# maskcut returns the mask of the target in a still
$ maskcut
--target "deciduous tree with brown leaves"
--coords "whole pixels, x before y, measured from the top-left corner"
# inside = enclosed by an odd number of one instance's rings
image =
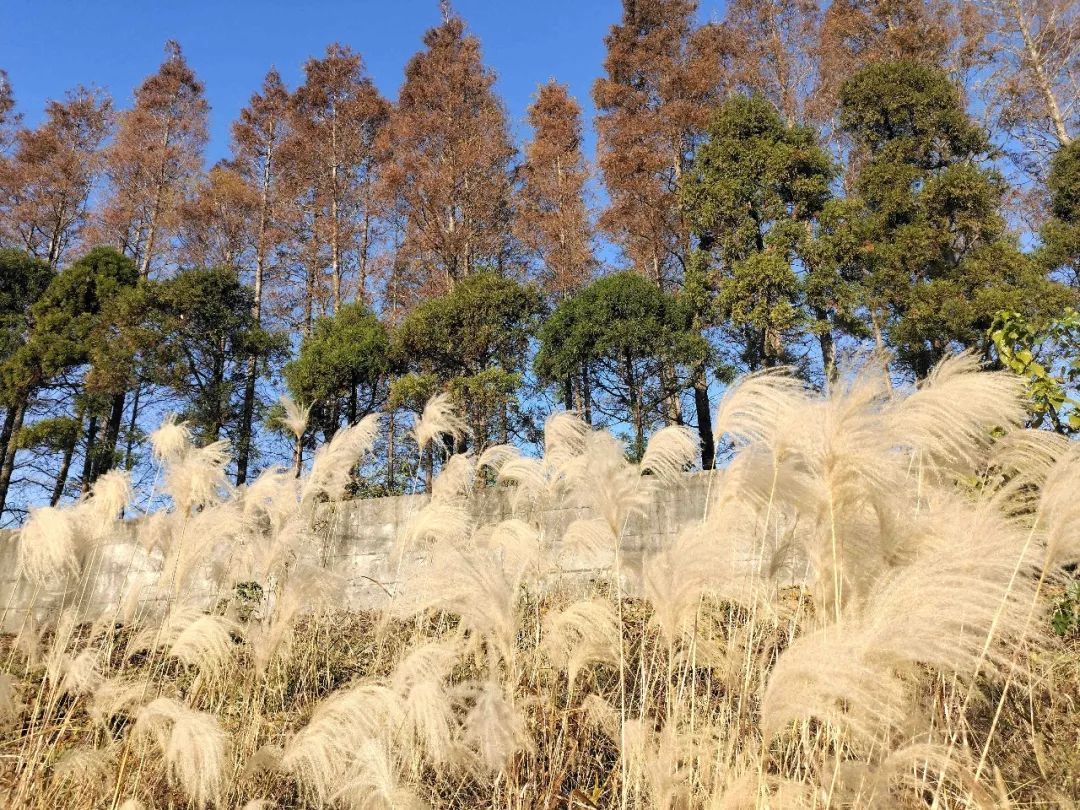
[[[281,220],[281,163],[283,147],[289,132],[289,94],[278,72],[272,68],[266,75],[260,92],[253,94],[248,106],[242,110],[232,129],[233,165],[257,199],[257,212],[254,218],[253,266],[252,271],[253,318],[256,327],[261,327],[265,283],[271,259],[281,245],[285,234]],[[236,478],[237,484],[245,484],[251,456],[253,423],[259,358],[253,354],[248,363],[238,441]]]
[[[728,6],[725,20],[745,50],[742,59],[742,81],[749,90],[761,93],[781,112],[789,126],[806,121],[806,110],[817,74],[814,46],[820,29],[822,13],[817,0],[733,0]]]
[[[700,140],[716,103],[724,97],[732,83],[731,57],[735,47],[727,29],[717,24],[697,25],[695,0],[625,0],[623,22],[613,27],[606,39],[605,76],[597,80],[592,93],[599,112],[596,122],[599,138],[599,164],[610,202],[600,216],[600,227],[622,248],[631,265],[664,287],[676,282],[686,268],[690,235],[677,203],[677,188],[695,144]]]
[[[51,101],[46,105],[45,120],[37,129],[23,129],[17,133],[15,153],[11,159],[0,163],[0,228],[4,241],[17,245],[55,269],[73,245],[77,244],[89,217],[88,200],[102,167],[102,145],[111,128],[113,117],[111,100],[99,90],[80,87],[68,93],[63,101]]]
[[[322,239],[330,249],[331,307],[335,312],[344,301],[343,278],[346,265],[354,258],[358,274],[357,298],[365,300],[373,221],[375,217],[374,181],[378,171],[377,136],[388,117],[389,105],[381,96],[366,73],[361,57],[346,46],[336,43],[329,46],[323,59],[310,59],[305,65],[305,81],[292,98],[292,136],[310,153],[303,165],[308,172],[307,183],[321,211]]]
[[[586,200],[586,184],[589,172],[582,151],[581,106],[569,95],[567,87],[552,80],[539,88],[535,100],[528,110],[528,122],[533,130],[533,139],[525,146],[525,160],[520,171],[521,183],[517,197],[516,233],[526,251],[538,261],[544,289],[556,297],[571,293],[587,283],[595,269],[596,261],[593,251],[591,226]]]
[[[511,166],[516,153],[508,132],[506,111],[493,89],[495,74],[483,64],[479,39],[466,32],[465,21],[446,10],[443,23],[424,34],[424,49],[412,57],[406,66],[405,79],[382,143],[390,157],[380,185],[399,232],[397,253],[387,295],[390,309],[407,308],[418,300],[447,291],[456,281],[481,268],[506,269],[511,260]]]
[[[102,216],[102,240],[113,243],[136,260],[142,278],[148,277],[152,267],[177,224],[179,208],[187,191],[202,168],[203,150],[207,140],[208,105],[204,97],[204,88],[184,58],[178,43],[171,41],[166,45],[166,58],[157,72],[149,77],[135,90],[135,106],[121,114],[117,134],[106,155],[110,185]]]
[[[981,84],[998,132],[1015,141],[1017,148],[1006,148],[1020,169],[1042,177],[1053,152],[1071,141],[1080,130],[1080,21],[1080,5],[1073,0],[982,0],[989,24],[987,40],[992,70]]]

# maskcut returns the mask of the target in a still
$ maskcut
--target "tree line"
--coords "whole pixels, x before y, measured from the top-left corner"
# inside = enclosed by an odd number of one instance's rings
[[[38,127],[23,127],[7,77],[0,73],[0,454],[0,510],[18,520],[26,503],[75,497],[113,467],[144,470],[144,432],[168,410],[188,420],[200,440],[231,439],[237,485],[281,454],[291,416],[274,400],[281,387],[311,411],[290,453],[299,466],[310,446],[376,409],[388,414],[379,469],[357,477],[357,492],[400,492],[439,463],[404,440],[410,418],[432,394],[448,391],[468,422],[469,434],[447,438],[447,451],[539,441],[541,416],[557,401],[595,423],[622,425],[635,455],[655,425],[696,425],[706,469],[715,462],[710,416],[716,387],[739,373],[791,365],[815,385],[831,385],[842,353],[872,348],[890,356],[894,374],[920,379],[948,352],[968,347],[1031,378],[1033,420],[1066,433],[1080,427],[1070,395],[1080,328],[1074,309],[1080,284],[1080,147],[1076,147],[1080,19],[1075,0],[836,0],[732,0],[722,20],[700,23],[694,0],[623,0],[623,17],[608,33],[602,74],[593,85],[597,159],[585,156],[583,112],[564,84],[540,85],[527,114],[532,137],[518,148],[477,39],[448,7],[410,60],[396,101],[379,94],[359,54],[339,43],[305,64],[303,83],[291,91],[273,69],[233,124],[229,157],[204,170],[209,110],[200,82],[175,42],[122,111],[101,89],[78,87],[48,106]]]

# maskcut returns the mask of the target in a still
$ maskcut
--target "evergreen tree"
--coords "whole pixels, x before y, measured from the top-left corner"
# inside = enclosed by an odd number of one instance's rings
[[[888,62],[871,65],[842,85],[840,123],[859,148],[863,157],[846,223],[832,235],[841,255],[855,230],[861,243],[858,266],[861,303],[874,331],[887,341],[903,366],[921,378],[952,348],[974,346],[987,351],[987,332],[997,311],[1008,310],[1029,316],[1064,305],[1064,290],[1047,279],[1038,264],[1020,251],[1014,236],[1008,232],[1001,210],[1007,187],[1001,175],[984,164],[991,150],[986,135],[965,113],[956,87],[941,70],[912,62]]]
[[[284,367],[283,374],[291,396],[295,400],[311,407],[309,423],[329,440],[343,422],[348,425],[379,409],[385,402],[390,369],[390,335],[385,326],[361,303],[345,304],[336,314],[316,320],[312,332],[303,339],[297,356]]]
[[[284,350],[283,340],[259,328],[252,313],[252,290],[241,283],[234,268],[196,268],[183,271],[172,278],[143,285],[134,311],[143,313],[139,327],[142,351],[141,372],[147,382],[164,387],[178,400],[180,417],[189,420],[200,442],[211,442],[226,436],[235,438],[242,411],[242,397],[248,357],[255,355],[268,360]]]
[[[1076,291],[1080,292],[1080,141],[1073,141],[1057,150],[1051,163],[1047,183],[1047,189],[1050,199],[1050,217],[1043,227],[1041,234],[1043,244],[1039,256],[1044,265],[1068,284]]]
[[[69,385],[76,401],[75,430],[68,430],[64,454],[69,465],[75,444],[85,436],[82,486],[85,491],[96,477],[113,466],[123,418],[122,392],[133,382],[131,363],[114,361],[121,341],[116,329],[117,313],[139,279],[135,264],[112,248],[96,248],[56,275],[30,308],[30,328],[25,341],[3,362],[0,372],[5,397],[16,409],[16,420],[4,466],[0,471],[0,494],[6,497],[18,442],[27,443],[32,437],[18,435],[32,397],[50,385],[62,384],[69,375],[76,379]]]
[[[432,378],[453,394],[470,426],[476,448],[480,448],[493,440],[502,443],[509,441],[515,415],[519,407],[517,396],[522,380],[530,338],[543,304],[538,289],[488,272],[476,273],[457,283],[449,293],[420,304],[399,324],[394,335],[394,351],[406,369]]]
[[[26,379],[30,369],[25,368],[25,362],[12,362],[23,350],[33,323],[30,313],[34,304],[46,289],[54,275],[48,264],[25,253],[14,249],[1,249],[0,254],[0,404],[5,414],[0,432],[0,515],[4,510],[18,447],[15,439],[23,424],[34,379]]]
[[[813,131],[801,126],[787,126],[774,106],[761,96],[737,96],[722,105],[710,126],[708,140],[699,147],[683,189],[683,200],[703,250],[716,262],[717,317],[738,345],[738,362],[747,371],[791,362],[788,346],[805,329],[810,319],[802,273],[815,217],[829,197],[829,185],[836,172],[828,155],[818,146]],[[825,307],[817,308],[824,366],[828,373],[832,367],[832,325]]]
[[[600,278],[570,298],[561,302],[539,330],[540,348],[534,363],[540,378],[554,384],[587,368],[591,390],[600,394],[589,402],[590,409],[631,426],[631,454],[638,458],[645,448],[645,433],[662,415],[662,404],[682,389],[687,379],[671,376],[667,371],[691,363],[706,350],[703,339],[688,328],[685,310],[673,296],[662,291],[657,284],[637,273],[622,272]]]

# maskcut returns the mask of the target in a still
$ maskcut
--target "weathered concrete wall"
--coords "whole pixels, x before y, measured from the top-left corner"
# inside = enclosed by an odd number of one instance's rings
[[[0,532],[0,628],[17,631],[29,616],[73,605],[95,616],[114,611],[118,616],[125,606],[147,598],[148,587],[158,579],[162,561],[160,552],[148,553],[135,543],[129,527],[90,550],[83,564],[87,574],[75,590],[61,582],[52,587],[35,587],[18,575],[18,532]],[[313,561],[342,576],[346,583],[343,607],[362,608],[381,603],[397,577],[407,575],[410,565],[400,566],[391,559],[391,545],[413,516],[429,501],[425,494],[347,501],[325,512]],[[656,493],[647,512],[628,521],[620,548],[631,569],[649,550],[661,548],[685,527],[703,519],[710,481],[706,474],[687,475],[679,485]],[[520,516],[537,525],[547,540],[559,539],[574,520],[593,516],[588,508],[565,504]],[[506,492],[490,491],[471,500],[476,525],[493,524],[515,515]],[[195,576],[193,592],[209,602],[224,594],[209,569]],[[568,571],[586,575],[597,566],[592,559],[563,561]]]

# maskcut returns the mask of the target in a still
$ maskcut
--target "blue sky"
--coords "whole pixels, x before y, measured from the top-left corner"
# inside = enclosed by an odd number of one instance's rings
[[[299,84],[305,59],[322,54],[329,43],[339,39],[361,53],[376,84],[390,98],[396,97],[406,60],[421,47],[422,33],[440,20],[438,0],[220,0],[216,2],[161,2],[157,0],[92,0],[61,2],[52,0],[3,0],[0,4],[0,68],[8,70],[19,110],[30,125],[39,119],[45,102],[81,82],[106,87],[119,107],[130,106],[132,89],[162,61],[164,41],[176,38],[205,86],[211,109],[211,141],[207,152],[208,164],[228,153],[229,126],[272,64],[277,67],[291,88]],[[454,7],[481,40],[486,63],[498,73],[498,85],[519,138],[528,133],[522,120],[536,86],[552,77],[567,83],[591,120],[590,89],[604,58],[603,37],[621,15],[620,0],[549,0],[542,2],[455,0]],[[702,0],[701,18],[719,17],[723,2]],[[592,157],[594,140],[589,132],[588,156]]]

